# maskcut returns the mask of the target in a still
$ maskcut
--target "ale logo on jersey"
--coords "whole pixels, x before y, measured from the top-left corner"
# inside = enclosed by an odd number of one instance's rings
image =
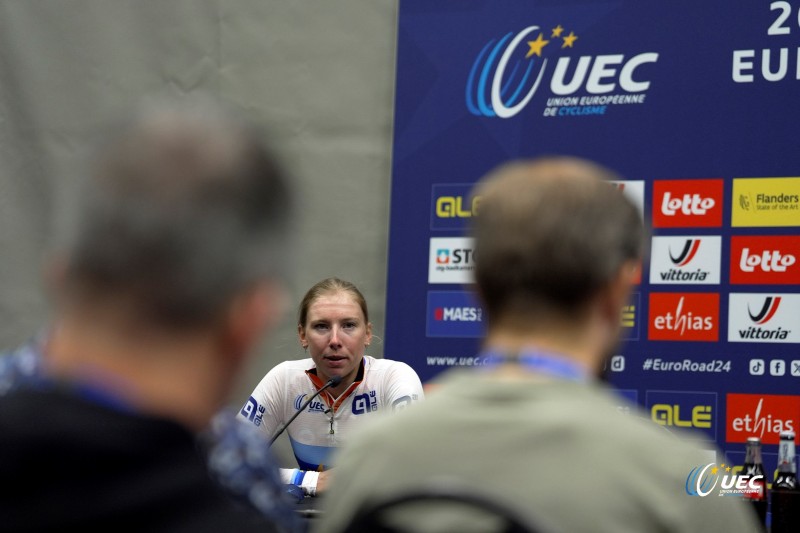
[[[483,319],[483,309],[478,305],[476,296],[471,291],[429,291],[427,302],[426,333],[428,337],[481,337],[485,334]]]
[[[778,444],[781,431],[797,431],[797,420],[800,419],[800,397],[796,396],[752,394],[734,394],[727,394],[726,405],[727,418],[726,425],[726,441],[732,443],[743,443],[751,436],[760,437],[763,444]]]
[[[721,236],[671,236],[669,237],[652,237],[650,272],[650,284],[720,284],[721,246]]]
[[[641,66],[658,61],[658,54],[650,52],[626,57],[622,54],[582,55],[575,64],[568,54],[582,38],[559,24],[554,29],[531,25],[518,32],[511,31],[498,38],[490,38],[479,51],[468,74],[466,84],[466,107],[474,116],[508,118],[516,116],[528,105],[542,83],[549,84],[549,92],[555,97],[548,100],[548,110],[555,110],[546,116],[574,116],[605,113],[600,107],[617,104],[642,104],[650,85],[646,70]],[[550,73],[549,61],[556,62]],[[580,98],[573,95],[581,94],[588,95]]]
[[[473,184],[433,184],[432,189],[431,214],[431,230],[457,230],[464,229],[471,218],[477,215],[480,197],[471,195]]]
[[[717,404],[717,393],[671,391],[646,391],[646,405],[651,417],[652,421],[659,425],[671,428],[694,429],[703,431],[687,433],[699,438],[707,438],[716,439],[716,426],[714,418]]]
[[[459,237],[457,238],[430,238],[429,257],[428,282],[432,284],[443,283],[461,284],[474,282],[474,276],[475,260],[473,238]]]
[[[653,227],[721,227],[722,221],[723,179],[689,179],[685,180],[658,180],[653,183]]]
[[[744,293],[731,293],[729,297],[728,342],[779,343],[800,343],[800,294]]]
[[[673,341],[717,341],[719,332],[719,294],[715,293],[680,294],[672,293],[651,293],[649,303],[649,331],[648,338],[652,340]]]
[[[800,255],[800,236],[734,236],[731,240],[731,249],[730,280],[732,284],[800,284],[800,264],[797,259]]]

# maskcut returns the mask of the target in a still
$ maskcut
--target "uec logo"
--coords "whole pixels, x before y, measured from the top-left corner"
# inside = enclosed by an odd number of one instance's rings
[[[720,480],[720,495],[738,494],[742,495],[762,493],[765,481],[763,475],[752,476],[732,474],[718,474],[719,470],[713,462],[703,466],[698,466],[692,469],[687,477],[685,490],[688,495],[703,497],[708,496],[716,487]]]
[[[527,43],[538,51],[517,58],[510,75],[506,76],[507,68],[521,42],[530,34],[540,29],[539,26],[529,26],[512,38],[513,32],[509,32],[498,41],[491,39],[479,53],[470,71],[466,86],[466,105],[471,114],[478,116],[508,118],[515,116],[528,104],[540,85],[549,59],[541,57],[541,50],[550,41],[543,41],[541,32],[538,39]],[[634,80],[634,71],[643,64],[657,62],[658,53],[641,53],[626,60],[623,54],[616,54],[580,57],[570,80],[566,79],[571,57],[559,57],[550,82],[551,93],[564,97],[574,94],[582,88],[589,94],[596,95],[607,94],[619,88],[628,93],[639,93],[649,89],[650,81]],[[542,61],[538,73],[534,73],[538,61]]]

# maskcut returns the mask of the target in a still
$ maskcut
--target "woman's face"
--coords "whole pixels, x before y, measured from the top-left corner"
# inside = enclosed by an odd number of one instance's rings
[[[366,347],[371,341],[371,324],[367,323],[361,308],[350,293],[346,291],[338,291],[319,295],[309,306],[305,323],[298,326],[301,344],[307,347],[316,366],[318,376],[325,381],[336,376],[341,376],[346,384],[353,382]]]

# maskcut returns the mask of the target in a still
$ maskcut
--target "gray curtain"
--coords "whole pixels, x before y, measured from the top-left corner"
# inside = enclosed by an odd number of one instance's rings
[[[178,95],[200,90],[241,106],[268,129],[274,147],[293,176],[302,207],[296,234],[299,262],[290,288],[294,306],[308,287],[321,278],[336,275],[357,283],[367,298],[376,335],[383,336],[396,14],[396,0],[70,0],[0,0],[0,348],[14,348],[47,322],[48,302],[44,280],[47,251],[70,214],[66,207],[88,145],[100,126],[142,99],[165,94]],[[279,330],[265,340],[230,403],[239,406],[266,371],[282,360],[301,357],[292,310]],[[382,344],[374,341],[370,354],[382,356]]]

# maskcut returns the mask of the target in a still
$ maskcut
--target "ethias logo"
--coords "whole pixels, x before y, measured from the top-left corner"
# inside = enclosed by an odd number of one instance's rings
[[[760,437],[764,444],[779,444],[780,431],[796,431],[796,422],[800,416],[800,397],[792,396],[745,394],[727,394],[727,422],[726,441],[731,442],[746,442],[747,437],[754,436]]]
[[[711,294],[690,294],[650,293],[649,328],[649,340],[689,341],[718,341],[718,319],[719,295],[715,293]]]
[[[549,79],[550,92],[557,97],[549,98],[543,114],[547,116],[576,116],[605,114],[609,105],[626,104],[642,104],[651,83],[639,69],[644,65],[658,61],[658,53],[642,53],[626,58],[623,54],[583,55],[571,67],[572,57],[563,55],[556,58],[552,52],[563,54],[567,49],[573,49],[580,38],[574,31],[567,32],[561,25],[546,31],[536,25],[531,25],[516,33],[510,31],[499,39],[491,38],[479,52],[470,70],[466,85],[466,107],[474,116],[510,118],[521,112],[529,103],[543,81]],[[549,60],[557,61],[552,73],[547,76]],[[584,97],[573,96],[582,92]],[[622,93],[612,94],[619,89]]]

